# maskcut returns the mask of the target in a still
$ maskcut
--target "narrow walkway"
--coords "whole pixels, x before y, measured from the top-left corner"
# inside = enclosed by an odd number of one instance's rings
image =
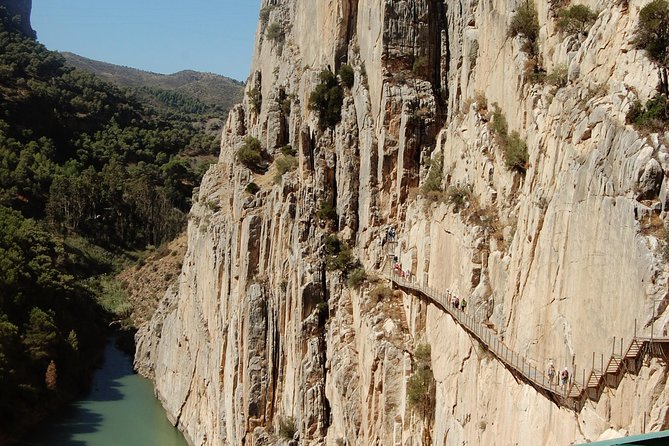
[[[669,350],[669,338],[653,338],[633,337],[624,353],[621,346],[620,354],[612,353],[606,364],[601,355],[600,370],[595,369],[595,360],[593,355],[593,368],[586,377],[585,372],[580,383],[576,377],[571,377],[568,386],[558,386],[559,370],[552,384],[542,369],[538,369],[529,359],[512,350],[501,341],[493,331],[473,316],[451,305],[453,294],[449,291],[443,292],[408,281],[394,273],[386,277],[397,287],[423,295],[443,310],[450,314],[459,325],[480,342],[515,375],[534,387],[538,391],[559,405],[580,411],[587,400],[598,401],[605,387],[617,388],[625,373],[637,373],[642,364],[641,360],[646,354],[657,355],[666,355]]]

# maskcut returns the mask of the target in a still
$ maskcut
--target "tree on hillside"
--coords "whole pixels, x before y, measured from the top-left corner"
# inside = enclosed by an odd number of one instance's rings
[[[660,84],[659,89],[661,93],[668,94],[667,68],[669,67],[669,2],[666,0],[654,0],[640,10],[638,25],[636,31],[636,37],[634,42],[637,48],[645,50],[648,57],[659,66],[660,74]]]

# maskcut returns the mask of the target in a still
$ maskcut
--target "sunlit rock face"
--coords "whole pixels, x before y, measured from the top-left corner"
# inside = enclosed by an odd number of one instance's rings
[[[455,292],[469,301],[468,311],[484,320],[510,348],[529,358],[541,370],[551,358],[559,368],[568,366],[577,379],[592,366],[593,354],[610,356],[614,338],[628,342],[634,334],[662,333],[666,320],[667,272],[663,252],[669,157],[665,135],[642,135],[624,122],[632,101],[651,97],[658,82],[658,70],[631,43],[643,2],[583,1],[599,15],[587,34],[568,36],[556,31],[555,12],[545,0],[536,1],[540,30],[536,60],[548,74],[564,72],[561,87],[538,82],[520,37],[510,38],[506,30],[521,0],[468,1],[287,0],[263,2],[246,100],[231,111],[224,129],[219,161],[204,177],[190,215],[188,249],[179,279],[167,293],[152,321],[139,332],[136,368],[156,381],[156,390],[171,418],[194,444],[417,445],[506,444],[564,444],[669,427],[667,377],[664,362],[648,357],[637,375],[625,375],[620,384],[577,412],[558,406],[511,373],[438,308],[414,296],[382,289],[393,256],[419,282]],[[324,69],[337,73],[344,64],[353,67],[353,84],[344,88],[339,123],[324,127],[309,101]],[[328,246],[335,234],[361,263],[371,278],[358,289],[348,286],[344,273],[328,267]],[[434,385],[427,405],[410,404],[406,386],[416,369],[416,348],[429,343]],[[509,169],[493,121],[501,115],[527,146],[529,156],[520,169]],[[235,155],[249,135],[260,140],[266,162],[254,171],[241,164]],[[279,175],[277,168],[289,146],[295,151],[295,168]],[[397,229],[397,244],[382,243],[388,225]]]

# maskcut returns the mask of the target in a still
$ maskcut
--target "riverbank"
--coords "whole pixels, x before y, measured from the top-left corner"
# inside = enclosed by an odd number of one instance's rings
[[[132,358],[125,353],[111,339],[105,347],[104,358],[100,368],[94,374],[90,393],[82,399],[68,406],[57,416],[53,416],[43,424],[37,427],[20,442],[27,446],[76,446],[93,445],[98,446],[109,445],[140,446],[154,445],[169,446],[185,446],[186,442],[180,432],[170,424],[161,405],[154,395],[152,383],[136,374],[132,371]]]

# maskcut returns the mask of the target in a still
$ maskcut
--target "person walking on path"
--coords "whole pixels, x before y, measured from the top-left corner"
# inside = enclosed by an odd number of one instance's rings
[[[467,301],[463,298],[460,304],[461,309],[464,313],[467,305]]]
[[[553,385],[553,381],[555,377],[556,371],[552,359],[549,359],[549,362],[547,368],[547,374],[549,381],[549,385],[551,386]]]
[[[561,373],[561,385],[566,389],[569,378],[569,372],[566,366],[564,368]]]

